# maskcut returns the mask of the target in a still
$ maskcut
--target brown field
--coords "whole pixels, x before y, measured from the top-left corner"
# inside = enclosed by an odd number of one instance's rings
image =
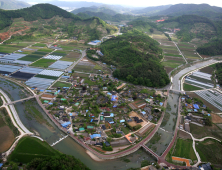
[[[137,125],[141,125],[142,127],[148,122],[142,118],[139,114],[133,111],[131,111],[129,115],[129,117],[133,117],[137,116],[138,118],[143,120],[143,122],[139,123],[137,123],[134,121],[128,123],[129,125],[133,127]]]
[[[212,105],[202,98],[200,97],[196,94],[192,92],[186,92],[187,94],[188,95],[193,98],[197,98],[202,100],[204,104],[208,107],[215,113],[221,113],[221,111]]]
[[[192,139],[190,135],[187,133],[182,131],[178,131],[178,137],[185,139]]]
[[[203,68],[199,71],[206,73],[213,74],[211,73],[215,70],[211,67],[210,66]]]
[[[218,138],[216,139],[222,140],[222,130],[219,128],[214,124],[211,126],[207,126],[201,127],[199,126],[194,124],[190,124],[190,131],[195,138],[200,139],[208,136]]]
[[[13,132],[11,130],[8,126],[3,126],[5,127],[1,127],[0,130],[0,153],[7,151],[13,143],[15,139],[14,136]]]
[[[140,136],[142,136],[147,132],[152,130],[155,126],[155,124],[151,123],[148,124],[144,127],[139,130],[136,134]]]
[[[72,75],[75,77],[81,77],[82,78],[89,77],[89,74],[80,73],[76,73],[76,72]]]
[[[215,123],[222,123],[222,119],[219,115],[215,114],[211,114],[212,118],[212,122]]]
[[[167,73],[167,74],[171,72],[174,68],[169,67],[165,67],[165,69]]]
[[[77,61],[81,56],[81,54],[76,52],[72,52],[66,55],[66,56],[61,59],[61,60],[66,61],[72,61],[70,62]]]

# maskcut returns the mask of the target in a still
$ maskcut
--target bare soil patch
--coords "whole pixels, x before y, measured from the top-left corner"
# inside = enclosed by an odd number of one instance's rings
[[[148,122],[146,121],[137,113],[133,111],[131,112],[130,112],[129,116],[132,117],[138,117],[138,118],[143,120],[143,122],[139,123],[137,123],[134,121],[128,123],[129,125],[133,127],[137,125],[141,125],[142,127]]]
[[[222,119],[219,115],[215,114],[211,114],[212,118],[212,122],[215,123],[222,123]]]
[[[169,67],[165,67],[165,69],[167,73],[167,74],[171,72],[174,68]]]
[[[210,66],[200,69],[200,71],[205,73],[212,74],[212,72],[215,70],[211,67]]]
[[[190,135],[187,133],[183,131],[179,131],[178,133],[178,137],[185,139],[192,139]]]
[[[3,126],[5,127],[1,127],[0,130],[0,153],[7,151],[13,143],[15,139],[14,136],[13,132],[11,130],[8,126]]]

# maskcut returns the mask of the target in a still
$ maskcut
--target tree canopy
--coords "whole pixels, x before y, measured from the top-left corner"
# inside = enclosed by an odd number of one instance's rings
[[[153,87],[161,87],[167,85],[170,81],[168,76],[164,68],[160,63],[160,59],[162,59],[162,49],[158,48],[159,43],[151,38],[147,35],[141,32],[136,30],[132,30],[122,35],[108,40],[101,44],[101,48],[104,55],[105,56],[100,59],[107,64],[116,66],[117,68],[113,73],[114,76],[120,79],[130,82],[134,84],[143,85]]]
[[[88,167],[83,164],[80,160],[75,158],[75,157],[63,154],[60,156],[56,156],[44,158],[37,158],[33,160],[27,165],[27,169],[32,170],[52,170],[63,170],[61,169],[70,170],[75,170],[79,169],[84,170],[90,170]]]

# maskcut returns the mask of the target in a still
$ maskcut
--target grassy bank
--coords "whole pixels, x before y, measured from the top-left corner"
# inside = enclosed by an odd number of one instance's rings
[[[25,137],[21,139],[15,149],[10,155],[8,160],[11,161],[18,162],[27,163],[36,158],[44,158],[54,156],[59,156],[60,154],[59,152],[54,149],[47,143],[40,140],[36,138],[29,137]]]

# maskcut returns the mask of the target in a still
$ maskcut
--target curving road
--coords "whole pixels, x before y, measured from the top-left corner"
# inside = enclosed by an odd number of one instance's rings
[[[173,77],[173,82],[172,80],[173,86],[172,84],[172,89],[177,90],[181,90],[180,87],[181,86],[180,83],[180,78],[186,74],[192,71],[194,71],[202,68],[213,64],[218,62],[220,61],[214,60],[209,60],[207,61],[206,61],[199,63],[193,65],[182,70]]]

